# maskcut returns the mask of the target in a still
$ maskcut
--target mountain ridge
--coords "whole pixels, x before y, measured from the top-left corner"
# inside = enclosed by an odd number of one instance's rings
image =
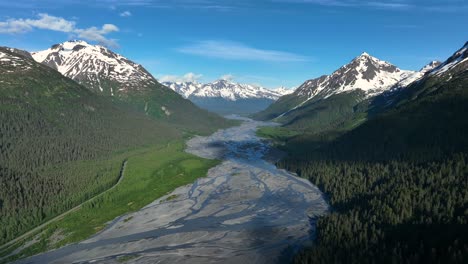
[[[249,114],[263,110],[283,95],[293,91],[283,88],[277,91],[272,90],[256,85],[238,83],[224,79],[220,79],[210,83],[188,82],[164,82],[163,84],[167,86],[184,97],[190,100],[200,107],[220,114]]]
[[[3,189],[0,193],[0,245],[14,238],[47,219],[63,211],[114,184],[115,180],[114,172],[120,168],[122,160],[116,156],[118,151],[121,155],[133,149],[146,147],[150,145],[162,145],[169,141],[183,138],[182,132],[163,120],[154,120],[142,113],[118,106],[110,98],[99,96],[87,88],[68,78],[51,68],[37,62],[23,52],[15,49],[0,47],[0,143],[0,185]]]
[[[281,96],[287,94],[290,90],[283,88],[283,87],[278,90],[272,90],[256,85],[238,83],[228,80],[220,79],[209,83],[189,82],[164,82],[162,83],[185,97],[183,98],[198,97],[216,97],[223,98],[228,100],[235,101],[239,99],[260,98],[276,100]]]
[[[38,62],[46,65],[58,71],[64,75],[80,83],[97,92],[104,93],[112,96],[116,95],[123,96],[130,91],[148,89],[149,86],[157,83],[151,74],[140,65],[135,63],[103,46],[97,45],[92,45],[80,40],[74,40],[53,45],[49,49],[31,53],[34,59]]]
[[[343,123],[345,120],[344,116],[350,116],[355,115],[356,111],[363,111],[354,109],[357,105],[383,94],[396,91],[414,82],[438,65],[437,63],[433,62],[419,71],[414,71],[402,70],[390,63],[374,57],[365,52],[360,55],[336,70],[331,74],[308,80],[303,83],[294,93],[282,97],[263,112],[258,113],[254,115],[255,118],[263,120],[274,119],[291,124],[295,122],[303,116],[310,116],[312,110],[316,113],[320,113],[326,116],[326,111],[333,111],[336,115],[332,122]],[[326,100],[332,100],[333,104],[327,104]],[[329,107],[333,105],[333,110]],[[332,98],[340,98],[337,100]]]
[[[204,134],[212,132],[218,128],[224,127],[232,123],[217,115],[201,109],[191,102],[157,81],[142,65],[138,64],[123,56],[118,54],[103,46],[97,45],[92,45],[80,40],[73,40],[53,45],[48,49],[32,53],[33,58],[40,63],[58,71],[63,75],[77,82],[97,94],[111,98],[114,102],[143,113],[155,119],[166,121],[189,133]]]
[[[296,94],[300,96],[306,96],[310,99],[320,94],[324,98],[328,97],[334,94],[361,89],[370,97],[377,95],[388,89],[399,81],[415,73],[414,71],[402,70],[392,64],[372,56],[365,52],[355,58],[350,62],[342,66],[331,74],[322,76],[318,78],[307,81],[296,90]]]

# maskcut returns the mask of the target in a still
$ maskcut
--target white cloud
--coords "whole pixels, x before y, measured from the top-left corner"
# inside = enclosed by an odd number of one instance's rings
[[[307,57],[292,53],[280,51],[260,49],[248,46],[242,43],[225,41],[208,40],[204,41],[201,41],[176,49],[182,53],[208,57],[232,60],[245,60],[258,61],[281,62],[289,62],[308,61]]]
[[[38,19],[9,19],[3,22],[0,21],[0,33],[16,34],[25,33],[33,30],[34,29],[40,29],[68,33],[87,40],[95,41],[107,46],[115,47],[117,44],[115,40],[106,38],[105,35],[110,33],[119,31],[118,27],[112,24],[104,24],[101,28],[93,27],[82,29],[76,27],[76,22],[67,20],[63,18],[49,15],[44,13],[38,14]]]
[[[23,21],[12,20],[8,20],[4,22],[0,22],[0,33],[21,33],[26,32],[32,30],[32,27]]]
[[[197,74],[190,72],[182,76],[172,75],[165,75],[160,77],[159,80],[161,82],[196,82],[204,75],[200,74]]]
[[[34,20],[32,19],[28,19],[24,20],[28,25],[41,29],[46,29],[55,31],[66,32],[72,32],[75,27],[75,22],[66,20],[60,17],[51,16],[47,14],[39,14],[39,19]]]
[[[125,11],[119,14],[121,15],[119,16],[124,17],[128,17],[132,16],[132,13],[129,11]]]
[[[104,35],[114,32],[116,32],[120,30],[115,25],[109,24],[104,24],[101,29],[94,27],[89,28],[85,29],[75,29],[73,32],[77,34],[79,38],[96,41],[100,43],[104,44],[108,46],[115,47],[117,46],[117,42],[113,39],[107,39]]]
[[[47,14],[39,14],[39,18],[35,20],[33,19],[10,19],[4,22],[0,22],[0,33],[22,33],[30,31],[34,28],[45,29],[56,31],[65,32],[72,32],[75,27],[75,21],[69,21],[59,17],[51,16]]]

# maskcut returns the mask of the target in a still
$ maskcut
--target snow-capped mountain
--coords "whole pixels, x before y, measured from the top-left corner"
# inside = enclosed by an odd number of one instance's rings
[[[255,115],[258,119],[288,118],[288,116],[294,117],[305,111],[308,106],[312,107],[316,102],[326,106],[326,99],[336,95],[341,95],[341,102],[346,104],[343,109],[367,99],[373,98],[378,95],[396,92],[401,89],[420,79],[433,69],[438,68],[439,62],[434,61],[424,67],[419,71],[402,70],[388,62],[376,58],[365,52],[347,64],[341,67],[329,75],[324,75],[320,77],[306,81],[291,94],[283,97],[273,104],[266,110]],[[338,103],[334,100],[333,104]]]
[[[439,61],[431,61],[430,63],[425,66],[418,72],[423,73],[424,73],[424,74],[431,71],[441,65],[441,62]]]
[[[57,70],[65,76],[70,78],[97,92],[103,93],[107,95],[123,95],[130,91],[141,91],[157,83],[153,76],[140,65],[129,60],[120,55],[113,52],[105,47],[97,45],[91,45],[84,41],[77,41],[69,41],[54,45],[49,49],[31,53],[34,59],[39,62]]]
[[[295,91],[296,95],[310,99],[317,96],[325,98],[335,94],[356,90],[361,90],[365,92],[367,97],[371,97],[379,94],[391,88],[399,82],[410,77],[417,73],[413,71],[402,70],[391,64],[385,61],[380,60],[364,52],[349,63],[343,66],[331,74],[322,76],[316,79],[308,80]]]
[[[383,96],[386,100],[386,106],[389,107],[410,101],[416,100],[422,98],[428,94],[442,93],[451,87],[450,85],[446,86],[445,84],[450,82],[459,84],[466,82],[466,75],[468,72],[468,41],[462,48],[456,51],[453,55],[443,62],[432,62],[428,65],[422,68],[421,72],[424,73],[420,78],[406,87],[406,88],[393,91]]]
[[[461,65],[464,66],[462,65],[468,64],[468,42],[466,42],[464,46],[444,62],[434,69],[428,74],[432,75],[441,76]],[[465,67],[459,67],[462,68],[467,68]]]
[[[211,98],[222,98],[228,100],[235,101],[241,99],[265,99],[276,100],[284,94],[285,90],[275,91],[254,85],[237,83],[227,80],[221,80],[223,79],[204,84],[195,82],[167,82],[163,84],[182,95],[184,97],[189,99],[194,97]]]
[[[5,72],[1,72],[3,73],[22,72],[29,70],[34,65],[30,61],[26,60],[23,55],[18,52],[19,50],[4,47],[0,47],[0,65]]]
[[[398,82],[394,85],[392,86],[391,91],[407,87],[407,86],[420,79],[427,73],[438,67],[441,63],[442,62],[436,61],[431,61],[430,63],[426,65],[418,71],[417,72],[413,72],[404,77]]]
[[[19,49],[8,47],[2,47],[5,49],[11,52],[21,56],[24,57],[32,59],[32,54],[27,51]]]
[[[92,45],[82,41],[68,41],[63,43],[54,45],[46,50],[32,53],[33,58],[37,61],[54,69],[98,94],[105,96],[110,96],[133,109],[144,113],[154,119],[162,119],[179,127],[193,131],[210,131],[211,127],[216,126],[225,122],[221,117],[201,109],[175,92],[160,83],[147,71],[140,65],[100,45]]]
[[[282,95],[281,96],[287,95],[293,93],[295,90],[295,88],[288,88],[281,86],[283,87],[276,88],[278,89],[274,89],[272,90],[278,93]]]
[[[247,84],[241,84],[226,80],[221,79],[213,82],[204,84],[196,82],[168,82],[162,83],[199,106],[208,110],[222,114],[245,114],[263,110],[269,105],[275,101],[280,97],[289,91],[287,89],[277,90],[270,90],[259,86]]]

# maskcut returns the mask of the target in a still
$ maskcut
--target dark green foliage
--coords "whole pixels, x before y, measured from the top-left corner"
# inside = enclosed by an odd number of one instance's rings
[[[111,99],[116,103],[142,113],[158,121],[164,121],[181,130],[189,134],[208,134],[213,132],[219,128],[227,127],[236,123],[232,121],[225,119],[218,115],[199,108],[195,104],[168,88],[158,83],[148,88],[146,91],[139,93],[131,93],[125,96]]]
[[[462,263],[468,259],[468,206],[467,182],[468,172],[467,162],[468,154],[454,156],[438,162],[416,163],[396,161],[383,163],[331,161],[309,161],[305,162],[287,161],[282,165],[309,179],[325,191],[334,210],[331,214],[319,220],[318,224],[317,245],[297,256],[294,262],[302,263]]]
[[[270,120],[275,118],[298,105],[304,100],[307,98],[299,98],[294,94],[290,94],[281,97],[275,102],[268,107],[268,108],[263,111],[262,111],[251,116],[255,119],[260,120]]]
[[[32,59],[14,54],[0,47],[0,51],[15,58],[15,63],[0,62],[0,245],[10,240],[58,214],[101,192],[116,183],[122,161],[129,150],[158,144],[182,137],[182,133],[164,120],[156,122],[149,117],[126,107],[120,107],[103,97],[98,97],[87,89],[48,67],[35,63]],[[217,127],[195,128],[191,131],[209,131]],[[184,129],[190,129],[190,123]]]
[[[255,119],[264,120],[275,118],[275,121],[282,123],[284,127],[304,133],[319,133],[332,130],[347,130],[352,129],[366,120],[369,106],[369,100],[365,98],[364,92],[360,90],[333,95],[327,98],[317,98],[306,102],[307,98],[290,95],[282,97],[265,110],[253,116]],[[279,116],[288,111],[286,115]]]
[[[367,101],[363,102],[364,94],[361,90],[351,92],[338,94],[325,99],[311,100],[287,115],[278,119],[284,126],[294,130],[305,131],[314,131],[314,133],[319,133],[326,131],[340,129],[346,129],[350,127],[353,127],[366,119]]]
[[[334,130],[323,133],[311,132],[286,138],[277,137],[288,133],[276,133],[265,130],[261,131],[285,143],[282,147],[290,154],[288,158],[280,162],[279,166],[295,172],[309,179],[325,192],[333,209],[331,214],[318,220],[316,244],[296,256],[294,263],[466,263],[468,258],[468,122],[466,116],[468,112],[468,72],[462,69],[448,78],[429,77],[386,100],[393,103],[389,106],[383,107],[372,113],[369,121],[346,133]]]
[[[188,134],[212,132],[233,123],[218,116],[200,109],[171,90],[159,84],[140,93],[136,92],[118,99],[97,96],[88,89],[65,77],[51,68],[37,63],[29,56],[17,51],[0,48],[1,52],[11,57],[0,64],[0,245],[8,241],[49,219],[100,193],[116,183],[122,161],[129,151],[151,145],[158,145],[173,139],[179,139]]]

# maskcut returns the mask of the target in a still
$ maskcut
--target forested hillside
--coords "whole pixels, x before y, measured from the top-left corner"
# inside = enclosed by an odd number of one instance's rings
[[[190,134],[208,134],[217,128],[227,126],[232,123],[215,114],[199,108],[191,102],[167,87],[161,84],[142,66],[114,52],[108,48],[98,45],[92,45],[85,42],[76,40],[57,44],[46,50],[32,53],[33,58],[37,61],[58,71],[63,75],[72,79],[97,94],[108,98],[119,104],[145,114],[154,119],[167,122]]]
[[[468,109],[468,73],[466,62],[440,74],[431,74],[403,90],[379,100],[389,102],[374,117],[348,132],[328,130],[322,133],[301,133],[285,130],[262,131],[283,143],[283,147],[289,154],[288,158],[280,162],[279,166],[295,172],[310,180],[325,192],[333,209],[331,214],[319,220],[317,228],[317,243],[296,256],[295,263],[465,263],[468,259],[468,150],[468,123],[466,116]]]
[[[381,162],[316,160],[299,160],[292,157],[279,165],[309,179],[326,193],[334,211],[329,215],[318,220],[316,244],[297,255],[293,263],[466,263],[468,256],[467,248],[468,244],[467,177],[468,173],[467,162],[468,154],[458,154],[443,160],[422,162],[415,162],[398,160]]]
[[[426,72],[431,70],[439,64],[432,62],[424,67],[419,71],[412,71],[402,70],[391,64],[364,53],[338,69],[330,75],[326,75],[306,81],[290,95],[284,96],[265,110],[254,115],[254,119],[265,120],[274,119],[290,129],[297,130],[303,133],[319,133],[329,130],[348,130],[357,126],[367,120],[369,112],[374,112],[375,98],[382,94],[388,94],[422,77]]]
[[[157,121],[128,107],[118,106],[106,98],[97,96],[89,90],[48,67],[35,62],[33,59],[6,48],[0,48],[0,212],[0,244],[7,242],[42,222],[72,207],[115,184],[126,152],[135,149],[152,145],[164,144],[173,139],[182,138],[183,132],[163,120]],[[201,129],[194,127],[193,131],[213,131],[218,127],[214,126]],[[189,129],[189,123],[184,129]]]

